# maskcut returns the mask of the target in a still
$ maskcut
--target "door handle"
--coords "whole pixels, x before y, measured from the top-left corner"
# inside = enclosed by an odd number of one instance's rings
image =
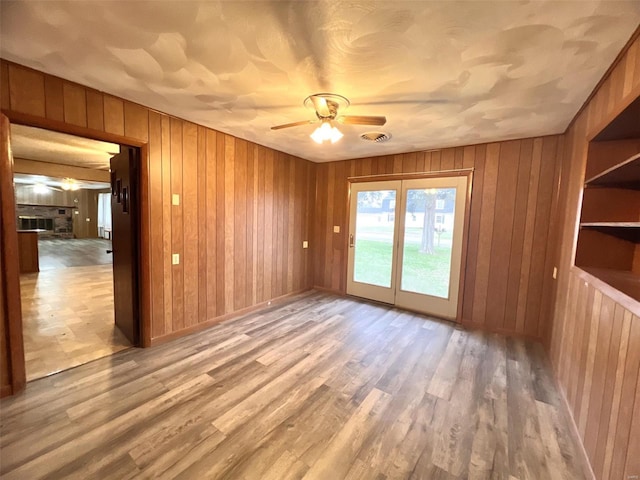
[[[349,245],[351,249],[352,248],[354,247],[354,236],[352,232],[350,235]]]
[[[106,253],[109,254],[113,253],[113,250],[106,250]]]

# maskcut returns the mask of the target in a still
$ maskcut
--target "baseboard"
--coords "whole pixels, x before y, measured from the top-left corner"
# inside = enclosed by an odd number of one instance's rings
[[[569,426],[570,434],[575,445],[579,445],[579,450],[578,454],[583,458],[580,459],[583,472],[588,480],[596,480],[596,477],[594,473],[587,453],[582,440],[579,434],[579,430],[571,411],[571,409],[564,392],[559,382],[554,368],[549,358],[547,358],[551,371],[554,383],[562,404],[560,408],[563,410],[563,414]]]
[[[206,321],[186,328],[181,330],[157,337],[151,339],[150,346],[153,347],[190,334],[204,330],[224,321],[241,316],[273,306],[275,304],[283,303],[292,297],[314,289],[309,287],[286,294],[261,303],[244,308]]]
[[[313,286],[312,289],[326,293],[329,293],[334,294],[340,296],[346,296],[346,293],[339,290],[324,287],[318,286]]]
[[[476,323],[468,321],[469,320],[462,319],[461,325],[466,329],[471,330],[477,330],[489,333],[495,333],[503,335],[508,336],[530,340],[538,342],[542,342],[542,338],[538,336],[519,332],[503,328],[497,327],[489,327],[483,324]]]

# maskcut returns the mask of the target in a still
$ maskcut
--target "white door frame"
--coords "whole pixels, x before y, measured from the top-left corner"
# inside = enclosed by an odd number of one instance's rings
[[[347,294],[392,304],[407,310],[411,310],[459,322],[462,318],[462,300],[464,292],[464,285],[470,218],[471,197],[473,180],[473,169],[459,169],[450,171],[426,172],[413,174],[381,175],[374,177],[348,177],[349,191],[346,210],[347,230],[346,247],[348,254],[345,272],[347,276],[345,292]],[[389,181],[408,182],[414,180],[437,179],[460,180],[465,183],[451,184],[458,188],[455,203],[462,202],[464,206],[462,215],[456,215],[454,228],[462,231],[462,236],[456,247],[459,251],[457,265],[452,265],[457,271],[458,281],[452,278],[450,285],[450,303],[453,307],[448,310],[435,312],[431,311],[425,312],[419,304],[416,308],[415,302],[406,302],[401,300],[401,305],[396,301],[397,293],[401,293],[401,297],[417,295],[409,292],[400,292],[400,288],[395,288],[401,274],[401,259],[394,258],[392,276],[392,292],[385,292],[386,296],[373,298],[367,296],[367,292],[357,287],[350,286],[350,281],[353,277],[353,264],[354,248],[350,248],[350,235],[355,233],[355,214],[351,210],[351,200],[358,191],[377,190],[389,189]],[[399,245],[401,232],[404,232],[404,218],[395,223],[394,243],[397,257],[401,257]],[[396,197],[396,215],[398,207],[404,200],[404,188],[401,188]]]
[[[391,304],[395,303],[395,295],[396,289],[395,284],[397,276],[396,272],[397,266],[395,259],[399,229],[399,222],[394,220],[392,269],[389,287],[378,286],[354,281],[354,264],[356,233],[356,222],[357,208],[351,208],[351,204],[352,200],[357,198],[358,193],[364,191],[389,190],[396,190],[396,210],[401,201],[401,180],[394,180],[396,181],[370,182],[355,183],[351,185],[349,199],[349,217],[348,242],[347,249],[348,253],[347,270],[347,280],[346,284],[347,294]]]

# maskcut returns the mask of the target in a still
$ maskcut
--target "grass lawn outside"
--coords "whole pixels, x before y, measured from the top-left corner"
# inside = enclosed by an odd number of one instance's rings
[[[442,246],[438,247],[438,242],[436,237],[435,253],[430,255],[419,252],[420,244],[413,242],[405,242],[401,290],[447,298],[449,291],[449,274],[451,258],[450,234],[445,232],[441,237]],[[357,239],[356,244],[356,252],[354,270],[354,280],[359,282],[382,286],[390,287],[391,270],[393,250],[392,243],[383,240]],[[381,232],[376,228],[375,233]]]

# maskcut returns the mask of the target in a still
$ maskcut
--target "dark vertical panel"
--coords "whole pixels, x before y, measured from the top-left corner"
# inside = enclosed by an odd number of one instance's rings
[[[60,121],[64,121],[64,110],[63,87],[63,81],[57,77],[45,76],[45,104],[46,118],[51,120]],[[91,93],[95,95],[100,95],[96,92],[88,91],[87,94]],[[103,128],[98,128],[96,129],[100,130]],[[90,126],[90,128],[96,128]]]
[[[0,59],[0,106],[2,110],[11,110],[11,97],[9,81],[9,65]],[[62,115],[62,109],[60,109],[60,115]]]

